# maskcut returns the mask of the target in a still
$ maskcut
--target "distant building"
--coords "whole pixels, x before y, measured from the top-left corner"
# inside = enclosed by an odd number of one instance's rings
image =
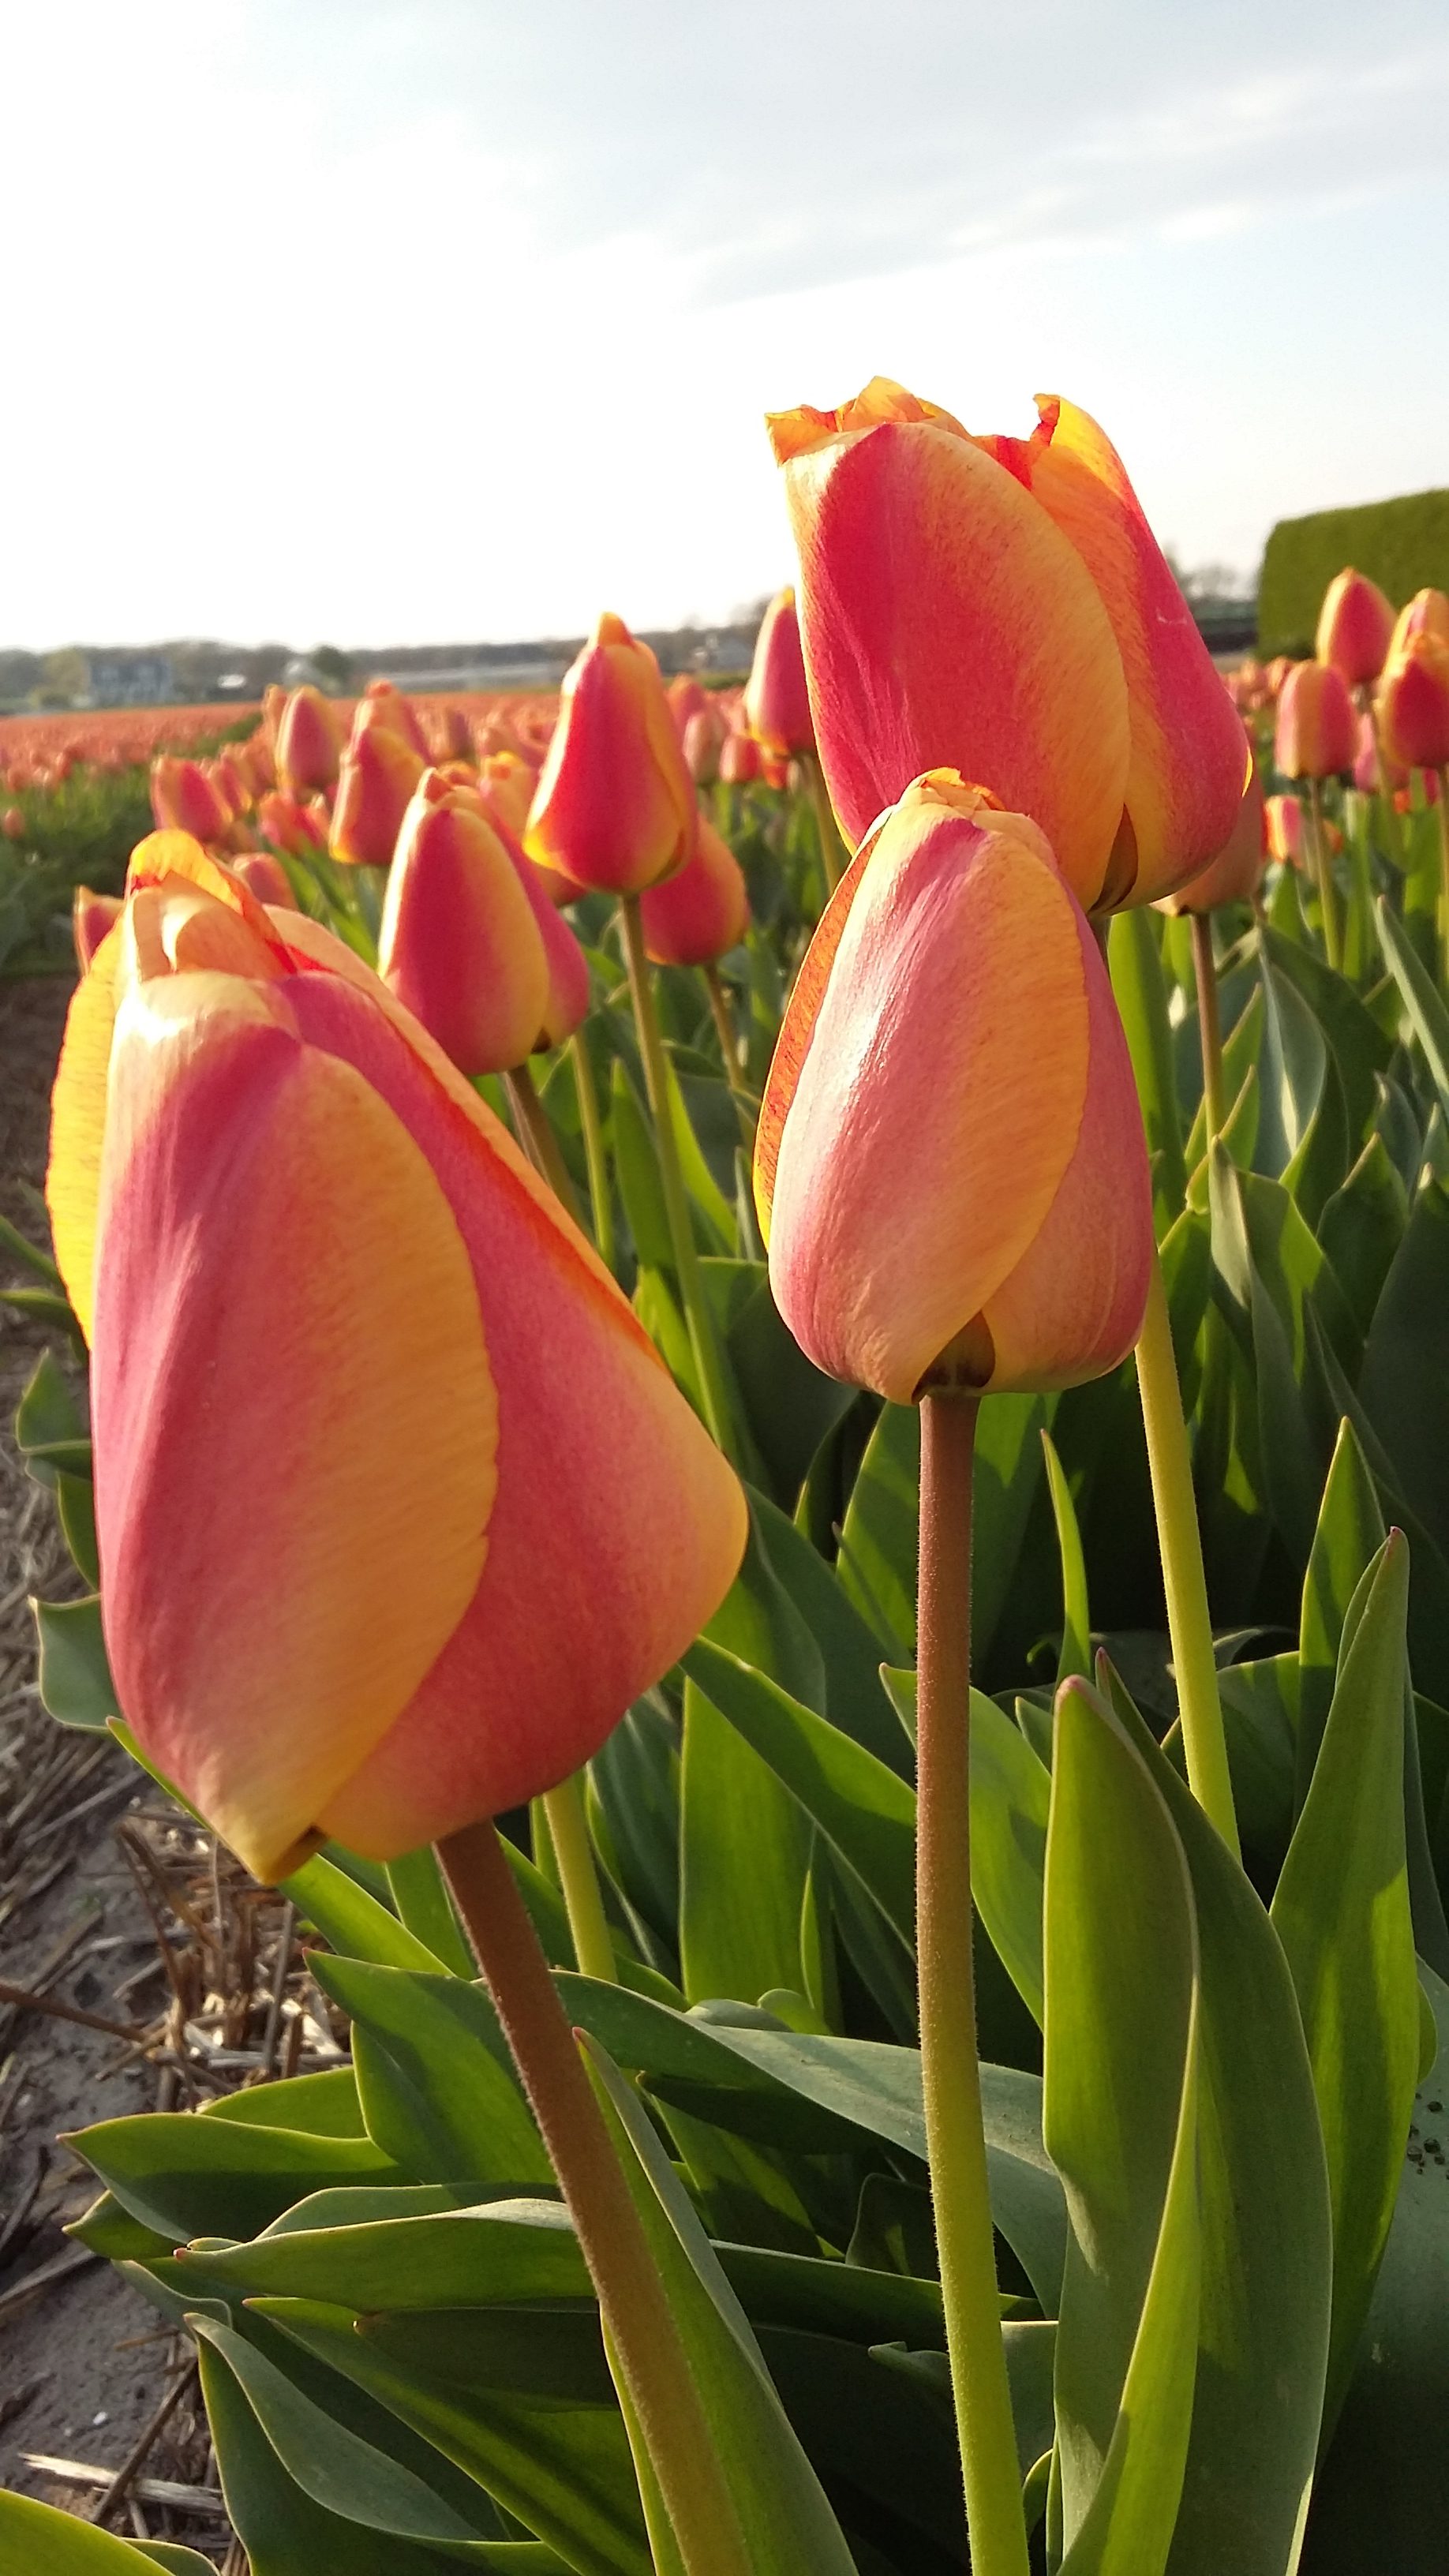
[[[163,703],[175,697],[175,680],[172,662],[166,654],[134,652],[109,654],[92,652],[88,657],[89,686],[86,693],[92,706],[101,707]]]

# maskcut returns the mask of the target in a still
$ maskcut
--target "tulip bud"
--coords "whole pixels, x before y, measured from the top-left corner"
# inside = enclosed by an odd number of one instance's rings
[[[1245,792],[1233,833],[1222,851],[1198,877],[1158,902],[1158,909],[1171,915],[1204,914],[1226,904],[1250,899],[1256,891],[1268,852],[1264,791],[1255,771]]]
[[[354,717],[354,728],[364,709],[368,710],[367,723],[385,726],[401,737],[426,765],[431,757],[426,735],[413,702],[388,679],[377,678],[367,684]]]
[[[1326,592],[1319,619],[1315,649],[1317,661],[1333,666],[1351,689],[1376,679],[1384,664],[1395,622],[1394,608],[1382,589],[1350,567],[1336,576]]]
[[[343,739],[342,727],[332,704],[314,687],[304,684],[293,691],[287,700],[277,730],[275,763],[278,782],[287,794],[299,800],[314,792],[331,789],[338,778]]]
[[[671,680],[666,693],[676,728],[682,740],[686,737],[689,724],[694,717],[708,709],[709,695],[696,673],[682,673]]]
[[[579,886],[607,892],[634,893],[668,875],[689,856],[695,828],[695,795],[653,654],[615,616],[605,613],[563,684],[559,716],[529,817],[524,846],[534,858],[570,877]]]
[[[1321,778],[1351,772],[1356,754],[1356,720],[1347,685],[1336,667],[1310,660],[1291,667],[1278,698],[1274,762],[1282,776]]]
[[[829,903],[790,998],[765,1093],[756,1147],[755,1188],[775,1301],[799,1344],[822,1370],[903,1403],[944,1385],[994,1391],[1069,1386],[1113,1368],[1132,1347],[1142,1322],[1153,1239],[1148,1162],[1129,1057],[1098,944],[1037,826],[947,771],[916,780],[869,837]]]
[[[328,850],[329,819],[316,813],[311,807],[299,804],[295,798],[279,790],[272,790],[263,795],[257,809],[258,826],[267,841],[292,856],[303,857]]]
[[[1413,634],[1428,631],[1449,645],[1449,595],[1435,588],[1423,588],[1399,611],[1386,659],[1393,659],[1402,651]]]
[[[1278,794],[1266,798],[1265,812],[1269,853],[1274,859],[1302,870],[1305,863],[1305,847],[1302,808],[1296,795]]]
[[[476,783],[486,809],[520,840],[526,832],[537,781],[534,774],[520,754],[497,750],[486,755],[479,767]]]
[[[196,762],[162,755],[153,760],[150,776],[150,801],[157,829],[175,829],[188,833],[205,844],[224,841],[233,818],[209,777]]]
[[[732,786],[751,783],[760,777],[762,766],[760,747],[751,734],[732,729],[725,734],[719,750],[718,773],[721,782]]]
[[[26,826],[24,812],[17,806],[11,803],[0,815],[0,830],[5,838],[13,842],[19,841],[25,836]]]
[[[651,961],[659,965],[700,966],[714,963],[744,938],[749,922],[749,903],[744,877],[734,854],[705,814],[699,815],[695,851],[686,865],[665,883],[646,890],[641,899],[641,916],[646,952]]]
[[[1291,657],[1278,655],[1268,664],[1265,676],[1270,701],[1276,703],[1284,683],[1295,665]]]
[[[604,1267],[477,1095],[383,984],[327,931],[301,914],[271,915],[174,833],[136,853],[125,911],[74,996],[55,1089],[48,1194],[58,1263],[90,1344],[95,1487],[106,1643],[122,1706],[141,1746],[263,1880],[287,1873],[327,1835],[383,1861],[528,1799],[576,1770],[712,1616],[738,1567],[748,1527],[741,1492]]]
[[[1241,729],[1199,632],[1110,443],[1087,415],[1058,397],[1038,397],[1039,424],[1028,440],[971,436],[949,415],[880,378],[838,412],[797,411],[770,416],[800,557],[800,626],[818,746],[834,809],[853,844],[916,775],[947,762],[1041,822],[1072,890],[1094,909],[1150,900],[1201,870],[1227,840],[1245,786]]]
[[[1380,792],[1381,787],[1390,793],[1407,784],[1407,773],[1381,755],[1372,716],[1366,712],[1359,719],[1358,746],[1353,773],[1354,784],[1363,794],[1370,795]]]
[[[278,859],[269,851],[241,853],[230,862],[230,872],[261,905],[295,911],[300,910],[290,882]]]
[[[1389,757],[1407,768],[1438,769],[1449,763],[1449,644],[1427,623],[1411,633],[1383,670],[1377,702],[1382,738]]]
[[[386,865],[390,862],[405,811],[427,764],[392,721],[389,711],[376,715],[377,700],[365,699],[359,703],[339,774],[329,845],[333,856],[348,863]]]
[[[761,622],[743,702],[747,728],[765,751],[780,758],[814,749],[815,733],[807,690],[794,590],[786,586],[771,601]]]
[[[686,764],[697,787],[710,784],[718,777],[721,750],[726,734],[725,724],[716,709],[707,705],[690,714],[684,729],[683,746]]]
[[[471,725],[465,711],[456,705],[447,705],[435,711],[438,758],[466,763],[471,768],[475,763],[476,755]]]
[[[79,884],[73,894],[72,925],[75,953],[81,973],[86,973],[98,948],[119,917],[123,908],[121,900]]]
[[[513,718],[505,708],[498,707],[492,710],[478,728],[475,743],[476,756],[480,763],[494,753],[506,753],[516,758],[525,757],[525,747]]]
[[[279,684],[273,681],[264,688],[261,705],[260,731],[269,750],[274,754],[278,733],[287,702],[287,691]]]

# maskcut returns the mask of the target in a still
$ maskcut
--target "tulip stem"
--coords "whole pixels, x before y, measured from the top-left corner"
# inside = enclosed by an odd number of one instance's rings
[[[1377,707],[1372,684],[1365,684],[1360,693],[1360,702],[1368,716],[1374,748],[1377,788],[1383,811],[1384,833],[1389,855],[1397,866],[1403,866],[1404,846],[1401,821],[1394,799]]]
[[[637,895],[623,895],[620,905],[624,949],[649,1104],[654,1123],[659,1169],[673,1254],[706,1424],[720,1449],[734,1461],[733,1420],[713,1320],[706,1302],[702,1274],[685,1193],[672,1113],[669,1072],[655,1008]]]
[[[1308,779],[1311,842],[1315,877],[1321,910],[1326,961],[1334,972],[1342,971],[1342,946],[1326,825],[1322,807],[1321,783],[1315,776]]]
[[[596,1086],[583,1030],[579,1028],[569,1040],[588,1174],[595,1244],[601,1259],[610,1271],[614,1269],[615,1247],[612,1192]]]
[[[1437,809],[1441,851],[1442,880],[1440,902],[1440,929],[1444,987],[1449,995],[1449,764],[1440,764],[1437,771],[1440,792]]]
[[[716,964],[710,961],[702,969],[713,1019],[723,1058],[727,1081],[732,1092],[739,1096],[742,1089],[740,1070],[738,1039],[729,997]]]
[[[982,2107],[974,1992],[970,1839],[970,1594],[973,1466],[978,1400],[953,1394],[931,1394],[922,1400],[917,1709],[917,1947],[925,2120],[949,2359],[963,2472],[970,2556],[974,2576],[1027,2576],[1028,2556],[1013,2418],[1002,2336]]]
[[[1203,1093],[1208,1145],[1222,1130],[1225,1112],[1223,1057],[1217,971],[1210,914],[1195,913],[1190,914],[1203,1074]]]
[[[1153,1248],[1144,1323],[1135,1354],[1188,1779],[1196,1798],[1235,1857],[1240,1851],[1217,1675],[1190,1458],[1160,1256]]]
[[[815,815],[827,896],[833,895],[841,876],[842,845],[818,753],[812,750],[799,755],[807,777]]]
[[[624,2382],[629,2419],[637,2424],[667,2509],[687,2576],[750,2576],[736,2509],[713,2443],[706,2411],[622,2166],[607,2131],[572,2032],[492,1822],[461,1828],[438,1843],[438,1853],[564,2194],[599,2300],[608,2351]]]
[[[612,1939],[608,1927],[587,1820],[582,1774],[574,1773],[541,1798],[563,1895],[579,1973],[602,1982],[618,1982]]]
[[[534,1167],[551,1188],[568,1215],[581,1227],[581,1213],[572,1181],[567,1170],[556,1135],[539,1096],[528,1065],[524,1063],[504,1073],[503,1081],[521,1146]]]

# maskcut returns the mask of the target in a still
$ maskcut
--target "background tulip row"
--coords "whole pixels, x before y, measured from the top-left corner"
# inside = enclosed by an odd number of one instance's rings
[[[297,1902],[323,1990],[352,2021],[352,2065],[86,2133],[101,2195],[78,2232],[194,2336],[229,2510],[259,2576],[446,2568],[945,2570],[966,2563],[962,2455],[976,2566],[1347,2572],[1440,2565],[1449,2228],[1440,2140],[1449,1998],[1449,1012],[1445,985],[1449,602],[1392,610],[1349,574],[1329,595],[1315,663],[1218,681],[1184,630],[1144,663],[1132,621],[1171,609],[1141,531],[1142,590],[1119,594],[1081,480],[1137,535],[1130,489],[1096,426],[1058,404],[1024,457],[879,384],[850,407],[776,422],[801,547],[804,661],[791,597],[776,604],[742,701],[663,684],[620,620],[606,616],[553,708],[434,728],[384,685],[350,719],[303,689],[212,762],[160,761],[125,896],[77,902],[82,981],[57,1094],[50,1258],[16,1243],[58,1332],[16,1426],[94,1594],[39,1610],[42,1695],[65,1724],[109,1726]],[[631,2303],[535,2019],[496,1946],[513,1897],[553,1973],[699,2414],[670,2429],[630,2360]],[[944,1442],[971,1419],[969,1868],[926,1755],[965,1564],[942,1587]],[[973,2198],[939,2086],[978,2056],[991,2333],[953,2274]],[[1176,1364],[1212,1632],[1201,1703],[1160,1403]],[[137,2553],[0,2498],[0,2544],[41,2569],[139,2564]],[[884,594],[871,532],[924,511],[952,542]],[[1072,683],[1022,720],[1021,659],[1045,599]],[[971,1931],[933,1997],[926,1955],[964,1887]],[[504,1891],[478,1875],[477,1818],[503,1813]],[[1156,1398],[1134,1338],[1162,1283]],[[1005,2440],[989,2437],[988,2343],[1004,2368]],[[69,1354],[91,1348],[94,1451]]]

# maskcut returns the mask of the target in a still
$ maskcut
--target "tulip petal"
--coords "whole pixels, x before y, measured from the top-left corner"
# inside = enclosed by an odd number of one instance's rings
[[[93,1383],[101,1560],[109,1646],[121,1699],[142,1742],[262,1878],[285,1871],[343,1781],[392,1725],[462,1615],[477,1586],[496,1481],[497,1410],[471,1265],[443,1192],[406,1129],[352,1067],[300,1043],[279,986],[183,973],[133,990],[117,1016],[106,1143]]]
[[[761,1105],[754,1152],[753,1187],[762,1240],[768,1250],[779,1152],[786,1120],[796,1093],[834,961],[857,892],[874,845],[875,834],[870,834],[839,881],[815,930],[786,1005]]]
[[[774,1183],[770,1278],[781,1313],[807,1354],[828,1373],[910,1402],[937,1358],[1010,1277],[1045,1218],[1078,1145],[1088,1074],[1089,1016],[1077,912],[1030,823],[993,815],[984,830],[956,812],[906,803],[888,820],[851,904],[780,1138]]]
[[[116,976],[126,937],[124,919],[117,921],[99,945],[70,1003],[52,1096],[50,1144],[45,1189],[55,1259],[70,1303],[89,1345],[93,1334],[94,1269],[109,1065],[117,1006]]]

